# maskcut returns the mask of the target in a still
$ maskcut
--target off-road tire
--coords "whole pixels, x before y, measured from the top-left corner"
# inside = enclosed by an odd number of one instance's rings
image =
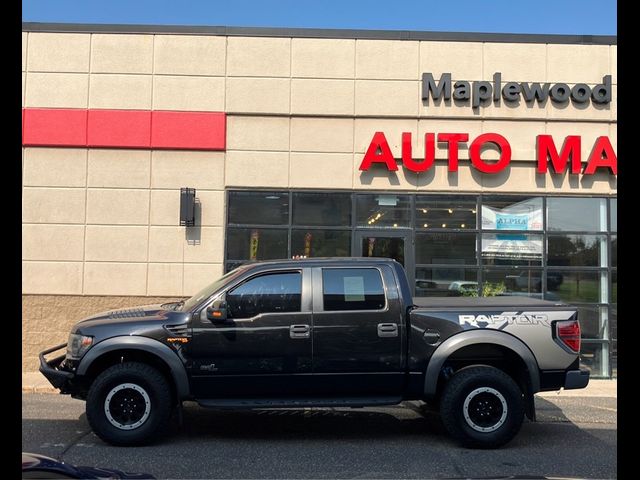
[[[135,362],[126,362],[106,368],[93,382],[89,390],[86,401],[86,417],[93,431],[105,442],[115,445],[123,446],[147,444],[162,437],[166,430],[171,416],[171,396],[170,387],[166,379],[159,371],[147,364]],[[131,410],[126,410],[127,402],[132,402]],[[126,402],[124,412],[120,401]],[[135,409],[135,413],[131,413]]]
[[[460,368],[445,386],[440,402],[440,411],[443,424],[450,435],[465,447],[474,448],[497,448],[511,441],[519,431],[524,420],[525,405],[522,391],[511,377],[497,368],[481,365]]]

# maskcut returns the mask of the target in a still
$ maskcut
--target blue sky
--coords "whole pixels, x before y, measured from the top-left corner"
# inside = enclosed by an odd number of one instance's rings
[[[312,2],[303,0],[63,0],[23,0],[23,21],[46,22],[199,25],[342,28],[444,31],[616,35],[616,0],[534,0],[530,1],[500,0],[317,0]]]

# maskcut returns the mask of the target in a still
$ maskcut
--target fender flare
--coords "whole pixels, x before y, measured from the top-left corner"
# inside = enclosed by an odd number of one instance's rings
[[[138,336],[133,335],[131,336],[121,336],[113,337],[98,343],[94,346],[82,357],[77,370],[77,375],[85,375],[93,362],[102,355],[109,352],[123,349],[143,351],[155,355],[165,362],[168,366],[176,388],[176,392],[179,400],[189,397],[189,382],[185,367],[179,357],[169,347],[158,341],[148,337]]]
[[[439,377],[442,366],[451,355],[460,349],[470,345],[485,343],[494,344],[507,348],[517,354],[524,362],[527,367],[531,383],[532,393],[540,392],[540,379],[538,363],[532,352],[522,341],[508,333],[489,329],[475,329],[461,332],[447,339],[436,349],[428,363],[425,375],[424,393],[426,398],[431,398],[435,396]]]

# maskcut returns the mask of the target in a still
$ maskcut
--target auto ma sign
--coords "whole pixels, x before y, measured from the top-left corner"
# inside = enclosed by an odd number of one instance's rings
[[[603,76],[603,82],[591,88],[587,84],[579,83],[572,86],[562,83],[552,84],[506,82],[503,86],[500,72],[495,72],[492,83],[484,81],[477,82],[457,81],[452,84],[451,73],[444,73],[436,83],[432,73],[424,73],[422,79],[422,99],[424,103],[454,100],[456,104],[469,105],[474,109],[485,106],[492,102],[499,104],[501,100],[508,102],[518,102],[522,99],[528,103],[538,102],[543,104],[550,98],[552,103],[561,105],[570,102],[584,104],[591,101],[595,104],[608,104],[611,100],[611,75]],[[584,167],[582,166],[581,149],[582,140],[580,135],[567,136],[563,139],[544,134],[532,139],[536,147],[537,173],[564,173],[569,168],[570,174],[593,175],[599,169],[607,170],[617,176],[617,157],[608,136],[597,137]],[[414,158],[411,133],[403,131],[401,139],[401,160],[406,169],[417,173],[429,170],[434,165],[436,141],[447,146],[448,171],[455,173],[458,169],[458,153],[461,145],[465,145],[470,141],[468,133],[443,132],[439,133],[425,132],[424,157],[420,159]],[[485,133],[473,138],[468,146],[471,165],[482,173],[495,174],[507,168],[511,160],[511,147],[508,139],[498,133]],[[367,171],[375,164],[380,164],[390,171],[398,171],[398,166],[384,132],[378,131],[374,135],[359,167],[363,171]],[[487,147],[498,149],[499,157],[498,161],[485,161],[480,154]]]

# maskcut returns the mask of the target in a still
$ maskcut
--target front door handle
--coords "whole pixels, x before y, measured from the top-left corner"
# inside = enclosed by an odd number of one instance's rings
[[[306,338],[310,338],[310,325],[297,324],[299,325],[290,325],[290,338],[295,339]]]
[[[398,325],[395,323],[381,323],[377,325],[378,336],[382,338],[389,337],[398,337]]]

